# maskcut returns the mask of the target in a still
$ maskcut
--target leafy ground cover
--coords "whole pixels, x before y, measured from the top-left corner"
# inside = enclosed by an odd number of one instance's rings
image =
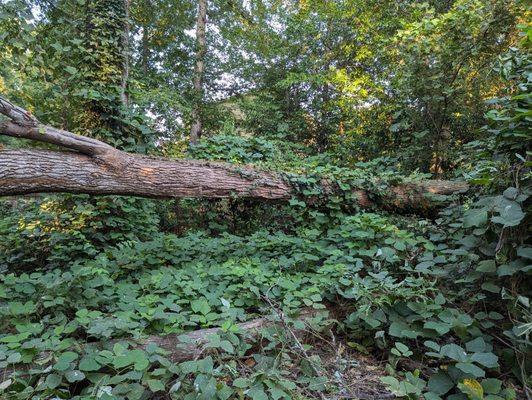
[[[516,399],[523,395],[520,387],[528,385],[530,321],[529,283],[531,248],[527,243],[528,176],[507,173],[505,160],[490,164],[501,172],[497,188],[456,199],[436,216],[430,219],[349,207],[351,188],[366,185],[384,196],[389,185],[417,177],[404,177],[388,167],[386,159],[359,164],[357,171],[329,163],[326,156],[313,159],[292,151],[293,171],[307,174],[294,182],[301,190],[288,205],[262,204],[241,200],[161,202],[115,197],[57,196],[2,200],[0,276],[0,351],[1,389],[5,398],[142,399],[146,398],[225,399],[385,398],[391,396],[414,399]],[[217,326],[221,330],[210,336],[201,357],[177,363],[171,361],[172,349],[135,344],[150,335],[179,334]],[[196,149],[205,158],[241,157],[231,161],[250,162],[249,158],[262,158],[262,167],[271,168],[286,153],[274,150],[277,142],[246,141],[240,152],[227,153],[219,138]],[[250,341],[249,332],[238,330],[237,323],[265,316],[276,322]],[[324,176],[344,189],[338,196],[322,198],[315,184]],[[467,173],[472,181],[486,179],[484,163]],[[316,316],[303,323],[297,316],[308,307],[317,311]],[[228,139],[232,148],[243,139]],[[296,331],[308,332],[301,340]]]
[[[508,290],[514,279],[529,271],[530,246],[522,245],[513,249],[518,257],[490,257],[487,233],[499,224],[513,224],[520,216],[508,214],[506,206],[520,207],[516,190],[508,189],[502,196],[485,199],[477,207],[448,209],[437,222],[385,216],[369,212],[338,217],[335,224],[304,224],[292,233],[260,230],[246,237],[227,233],[213,237],[200,232],[180,236],[158,233],[149,240],[124,240],[100,250],[92,249],[66,267],[4,274],[1,279],[2,315],[1,364],[3,371],[19,371],[1,385],[12,398],[59,396],[63,398],[144,398],[150,393],[168,392],[173,398],[227,398],[246,395],[252,398],[301,398],[316,396],[339,396],[349,390],[338,371],[323,363],[322,342],[341,341],[343,348],[354,351],[388,360],[386,387],[397,396],[439,398],[455,390],[457,399],[469,396],[516,399],[516,391],[499,379],[501,369],[515,365],[517,375],[525,362],[527,324],[511,324],[503,314],[510,303],[518,311],[528,306],[528,297]],[[291,329],[277,331],[278,336],[263,332],[264,339],[250,346],[232,328],[236,323],[280,311],[293,316],[304,307],[312,307],[325,313],[308,328],[318,335],[301,350],[287,332]],[[154,346],[141,351],[128,346],[127,341],[150,334],[161,335],[214,326],[223,327],[208,346],[213,352],[201,359],[173,365],[165,357],[165,351]],[[23,237],[40,237],[40,246],[51,246],[41,235],[40,227],[25,223],[16,227]],[[426,360],[402,379],[393,372],[406,362],[421,359]],[[500,348],[509,341],[518,352]],[[16,263],[24,266],[19,254]],[[499,300],[502,289],[504,303]]]
[[[530,290],[529,284],[531,248],[527,242],[528,175],[502,157],[488,166],[499,173],[496,181],[486,174],[486,162],[464,172],[471,181],[492,185],[488,191],[467,194],[430,219],[373,210],[363,211],[348,205],[351,188],[366,185],[384,196],[389,185],[417,177],[403,177],[387,166],[387,158],[359,164],[357,171],[333,164],[328,155],[311,158],[295,151],[272,151],[278,143],[227,138],[234,151],[228,153],[221,137],[192,150],[204,157],[250,163],[250,158],[260,158],[262,167],[271,168],[282,158],[292,158],[292,171],[307,174],[294,182],[301,191],[288,205],[260,204],[243,200],[161,202],[115,197],[60,196],[2,200],[0,276],[0,391],[8,399],[142,399],[146,398],[211,399],[248,398],[255,399],[358,398],[463,399],[511,400],[522,397],[529,378]],[[139,348],[135,343],[150,335],[180,334],[209,327],[221,327],[209,338],[201,357],[177,363],[170,360],[172,351],[153,344]],[[504,139],[493,145],[503,155],[521,139],[507,135],[509,114],[513,125],[523,111],[510,105],[493,120]],[[248,332],[238,330],[237,323],[265,316],[277,322],[251,341]],[[315,183],[325,176],[343,188],[340,195],[322,199]],[[303,323],[297,314],[310,307],[319,314]],[[482,160],[483,151],[472,145],[471,154]],[[303,339],[294,334],[297,330],[308,332]]]

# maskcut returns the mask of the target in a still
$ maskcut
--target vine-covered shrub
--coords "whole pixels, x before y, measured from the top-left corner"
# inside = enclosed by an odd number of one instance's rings
[[[480,258],[474,246],[482,247],[482,221],[468,211],[463,217],[455,217],[450,209],[435,229],[426,221],[410,221],[408,230],[401,229],[388,218],[370,213],[346,216],[337,224],[319,228],[303,226],[294,234],[261,230],[247,238],[226,234],[215,239],[198,233],[181,237],[160,234],[148,241],[127,241],[86,258],[79,258],[68,270],[4,275],[0,288],[3,300],[2,318],[10,333],[0,339],[0,366],[5,369],[32,362],[44,351],[53,352],[28,381],[23,375],[8,386],[11,394],[23,399],[31,384],[38,393],[75,396],[71,383],[78,382],[83,389],[79,396],[101,390],[135,399],[150,391],[170,390],[175,398],[200,396],[206,389],[188,385],[192,378],[213,380],[212,393],[248,393],[253,387],[261,393],[273,393],[283,378],[269,376],[270,367],[257,375],[243,375],[222,367],[224,358],[231,358],[248,348],[236,337],[229,344],[212,345],[220,355],[200,361],[173,366],[157,348],[135,353],[125,345],[114,349],[83,347],[83,343],[155,333],[164,334],[196,328],[231,324],[268,311],[271,301],[287,312],[307,307],[322,308],[337,303],[347,316],[339,327],[358,351],[382,352],[391,347],[390,366],[398,369],[406,359],[420,356],[435,360],[417,373],[407,373],[403,382],[396,377],[382,378],[391,390],[401,396],[437,398],[455,390],[455,398],[461,398],[459,393],[491,393],[493,399],[513,399],[516,395],[489,374],[512,365],[512,355],[498,344],[499,333],[527,348],[521,335],[522,325],[506,326],[502,303],[495,301],[501,289],[489,277],[499,275],[511,279],[527,272],[526,263],[517,259],[510,267],[491,260],[488,253]],[[303,386],[285,383],[283,393],[296,393]],[[526,246],[517,251],[521,260],[530,256]],[[506,300],[526,302],[525,296],[511,300],[506,292]],[[281,371],[289,365],[281,363],[275,367]],[[320,390],[335,390],[322,384]],[[175,375],[181,377],[176,388]]]
[[[426,399],[437,399],[445,395],[449,398],[478,399],[503,399],[516,397],[511,388],[505,388],[495,376],[500,376],[502,371],[511,371],[515,379],[528,390],[531,365],[529,359],[531,345],[529,336],[532,322],[530,308],[530,281],[532,249],[529,243],[530,207],[530,137],[531,127],[529,115],[530,101],[530,56],[526,49],[530,46],[529,36],[525,36],[519,48],[514,48],[501,58],[499,71],[508,84],[508,96],[491,102],[497,106],[486,115],[490,125],[485,128],[488,136],[467,145],[471,162],[463,161],[461,173],[476,185],[483,185],[484,189],[471,196],[463,206],[447,208],[437,221],[437,230],[429,236],[440,252],[438,256],[422,262],[423,268],[430,268],[437,275],[447,279],[445,290],[447,301],[457,305],[456,313],[467,309],[467,314],[451,316],[445,306],[438,316],[438,307],[416,306],[401,316],[401,324],[408,320],[404,331],[396,332],[399,338],[414,339],[424,338],[425,356],[443,360],[438,371],[427,380],[407,373],[401,382],[394,377],[386,378],[386,382],[395,393],[410,398],[417,398],[426,390],[431,392],[423,394]],[[426,333],[427,327],[439,336],[451,334],[461,342],[459,347],[454,340],[443,345]],[[398,357],[411,356],[411,352],[403,343],[392,353]],[[448,395],[455,386],[460,393]],[[497,369],[497,374],[490,375],[489,369]],[[455,362],[452,368],[448,366],[449,358]]]
[[[64,266],[75,260],[95,256],[102,248],[126,241],[147,239],[157,231],[159,219],[155,211],[154,202],[149,200],[121,197],[107,197],[93,198],[77,195],[64,195],[66,196],[43,197],[4,202],[5,211],[0,219],[0,268],[13,267],[18,270],[23,269],[32,270],[44,267],[50,268]]]

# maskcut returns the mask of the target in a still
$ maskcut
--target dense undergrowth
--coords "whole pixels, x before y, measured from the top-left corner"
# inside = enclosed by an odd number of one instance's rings
[[[478,255],[474,248],[488,245],[481,240],[486,231],[476,213],[467,212],[461,226],[450,227],[443,219],[435,227],[427,220],[402,219],[396,224],[392,218],[372,213],[343,216],[334,224],[302,226],[291,234],[261,230],[245,237],[225,233],[213,238],[201,233],[189,233],[180,237],[160,232],[149,240],[127,240],[77,258],[66,267],[23,273],[7,273],[2,277],[3,319],[10,332],[1,338],[4,369],[9,370],[31,364],[32,379],[23,375],[9,385],[10,393],[21,390],[14,398],[26,398],[51,392],[62,397],[83,396],[141,398],[145,388],[155,392],[172,387],[173,397],[208,398],[228,398],[234,393],[246,393],[252,398],[280,398],[322,390],[332,394],[339,388],[311,369],[300,366],[300,376],[293,377],[294,365],[306,359],[282,354],[286,350],[271,343],[259,357],[266,358],[244,373],[226,362],[249,349],[235,335],[212,345],[217,353],[201,361],[172,365],[154,347],[148,351],[128,350],[126,346],[110,345],[109,338],[133,339],[146,334],[165,334],[221,325],[230,333],[232,324],[260,315],[273,314],[272,303],[290,315],[305,307],[341,309],[336,331],[359,351],[381,354],[391,347],[390,367],[395,367],[403,358],[424,355],[447,367],[437,372],[436,364],[426,362],[420,376],[409,374],[401,384],[395,377],[383,378],[394,392],[417,399],[427,383],[434,399],[458,385],[462,391],[485,391],[501,398],[515,398],[511,389],[500,388],[502,382],[493,378],[501,368],[523,365],[523,352],[501,351],[499,340],[526,346],[523,335],[526,325],[506,325],[505,308],[512,302],[516,308],[528,306],[526,298],[506,290],[504,303],[498,301],[501,285],[528,271],[526,261],[531,248],[524,246],[514,249],[520,257],[508,264]],[[472,295],[480,284],[481,290]]]

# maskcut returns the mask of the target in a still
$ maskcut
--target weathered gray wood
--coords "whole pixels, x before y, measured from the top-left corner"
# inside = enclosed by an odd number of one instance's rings
[[[0,95],[0,113],[12,120],[0,123],[0,134],[20,138],[43,142],[71,149],[90,156],[104,156],[110,153],[123,153],[104,142],[95,139],[83,136],[42,124],[29,112],[15,105]]]
[[[143,339],[135,341],[137,348],[145,349],[148,344],[153,343],[159,347],[171,353],[165,356],[173,362],[181,362],[186,360],[197,359],[204,355],[209,349],[205,346],[209,343],[211,335],[221,333],[220,328],[208,328],[189,332],[183,335],[173,334],[162,336],[153,335]],[[238,332],[243,333],[244,341],[252,342],[260,338],[261,330],[267,328],[276,327],[281,330],[285,330],[284,322],[279,320],[278,315],[274,315],[268,318],[263,317],[237,324]],[[319,310],[308,308],[304,308],[296,319],[304,323],[319,314]],[[292,329],[294,333],[299,337],[304,336],[304,331],[296,329]],[[180,340],[181,336],[186,340]]]

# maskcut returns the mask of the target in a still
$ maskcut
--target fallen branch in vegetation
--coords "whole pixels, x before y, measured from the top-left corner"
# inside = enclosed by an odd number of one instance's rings
[[[159,347],[169,352],[165,357],[171,361],[176,363],[189,360],[197,359],[204,355],[208,350],[206,346],[209,342],[211,336],[222,332],[220,328],[209,328],[194,331],[184,334],[172,334],[164,336],[151,336],[136,342],[139,349],[144,349],[151,343],[155,344]],[[284,328],[284,320],[279,321],[277,315],[272,317],[264,317],[237,324],[237,332],[241,332],[245,341],[251,343],[259,339],[263,329],[274,327]],[[312,309],[303,309],[296,320],[306,323],[309,319],[317,316],[320,311]],[[304,331],[292,328],[291,333],[301,337],[298,340],[304,335]]]
[[[314,365],[314,361],[303,345],[310,335],[317,337],[319,341],[324,339],[311,329],[311,319],[319,316],[324,311],[305,307],[296,318],[289,318],[277,308],[274,309],[275,314],[241,323],[236,324],[237,330],[231,329],[231,332],[238,331],[241,339],[250,344],[260,342],[264,330],[276,328],[280,335],[279,339],[290,342],[293,350],[309,363],[318,377],[327,374],[329,383],[335,381],[330,375],[335,368],[329,371],[319,369]],[[223,333],[222,328],[206,328],[182,334],[172,334],[163,336],[153,335],[140,340],[123,339],[111,340],[110,345],[127,342],[134,345],[129,349],[138,349],[147,351],[149,346],[154,344],[166,352],[164,357],[171,362],[176,364],[186,361],[198,360],[212,352],[213,348],[209,347],[214,335]],[[39,354],[33,364],[26,364],[12,369],[0,370],[0,382],[7,381],[13,382],[14,378],[25,379],[30,374],[34,374],[43,369],[50,369],[55,360],[52,353],[48,351]],[[368,400],[394,398],[377,383],[369,391],[365,386],[344,388],[342,395],[338,395],[338,399],[354,398]],[[103,343],[91,343],[90,347],[102,348]],[[353,390],[357,393],[353,396],[349,395]],[[326,398],[324,394],[320,392],[320,398]],[[299,327],[301,322],[305,325],[303,329]],[[281,339],[282,334],[285,339]]]
[[[174,363],[179,363],[185,361],[198,359],[206,354],[209,350],[208,345],[213,335],[222,332],[221,328],[206,328],[180,334],[158,335],[152,335],[142,339],[128,339],[128,338],[113,340],[111,344],[127,341],[133,344],[133,348],[145,350],[149,344],[154,344],[166,352],[165,358]],[[253,343],[260,338],[262,330],[278,326],[281,330],[284,322],[279,321],[277,316],[259,318],[236,324],[237,329],[234,331],[242,333],[243,340],[249,343]],[[9,378],[15,373],[25,375],[25,371],[29,370],[37,365],[27,364],[25,369],[18,368],[11,370],[0,370],[0,382]],[[301,311],[299,315],[295,320],[305,323],[310,319],[317,316],[320,311],[314,309],[306,308]],[[52,361],[51,352],[47,351],[39,354],[35,359]],[[304,330],[293,329],[293,332],[302,337],[305,332]],[[94,346],[101,348],[103,344],[91,343],[91,347]]]
[[[153,198],[251,198],[287,201],[298,192],[282,174],[257,170],[248,166],[238,166],[224,163],[190,160],[173,160],[135,155],[118,150],[103,142],[41,124],[28,112],[0,97],[0,112],[11,119],[0,124],[0,134],[44,142],[75,151],[56,151],[0,149],[0,196],[60,192],[99,195],[123,195]],[[469,188],[465,182],[434,181],[400,184],[390,188],[387,193],[379,202],[380,206],[399,211],[403,210],[422,211],[434,206],[427,194],[446,195],[464,191]],[[375,206],[375,194],[361,188],[352,190],[354,202],[361,207]],[[324,180],[321,186],[324,195],[334,194],[338,189]]]

